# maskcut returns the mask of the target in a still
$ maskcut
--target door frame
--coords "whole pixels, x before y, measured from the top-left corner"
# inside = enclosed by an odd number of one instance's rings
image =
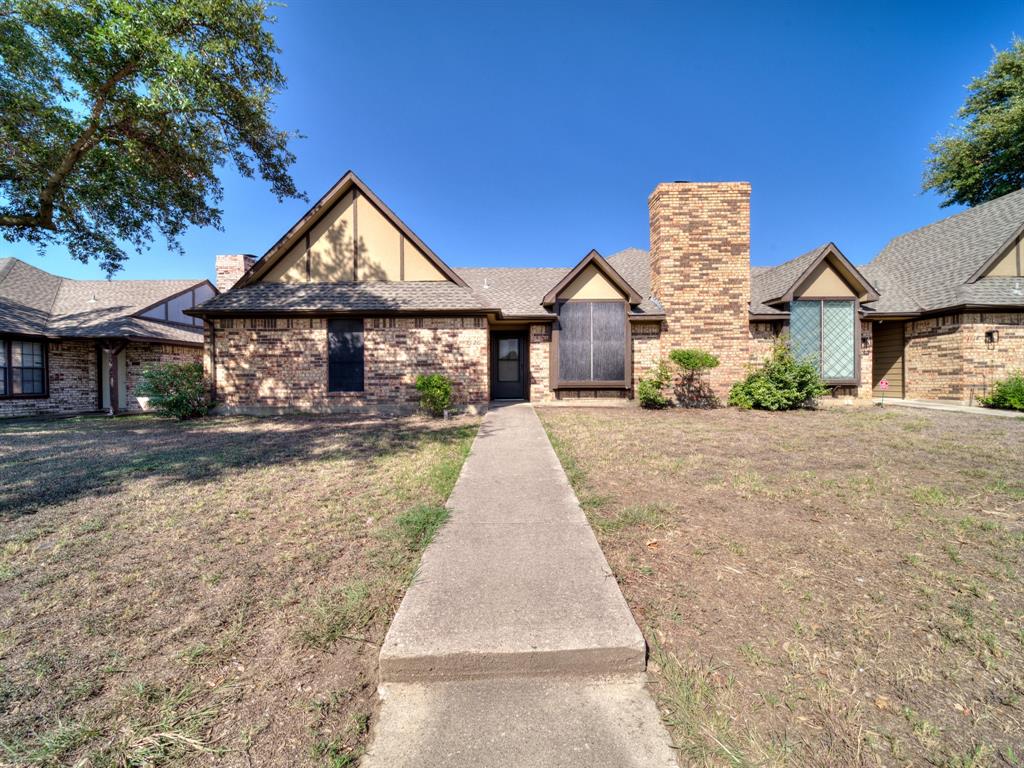
[[[490,399],[515,400],[529,401],[530,397],[529,374],[529,338],[527,329],[503,329],[499,328],[490,330],[489,337],[489,374],[488,378]],[[519,340],[520,348],[519,363],[522,392],[520,397],[508,398],[497,398],[495,392],[497,384],[497,358],[499,346],[499,341],[504,338],[515,338]]]

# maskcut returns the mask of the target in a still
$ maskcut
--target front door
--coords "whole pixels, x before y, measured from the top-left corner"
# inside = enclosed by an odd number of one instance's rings
[[[525,336],[520,332],[495,332],[492,336],[491,395],[492,399],[526,399],[525,347]]]

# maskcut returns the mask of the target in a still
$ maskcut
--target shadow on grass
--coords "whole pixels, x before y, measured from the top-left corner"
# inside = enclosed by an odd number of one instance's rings
[[[129,483],[155,478],[167,487],[179,483],[206,482],[253,468],[284,464],[304,465],[315,461],[347,459],[367,462],[379,457],[417,450],[427,443],[447,442],[467,437],[476,427],[465,424],[449,426],[407,421],[370,421],[356,424],[342,417],[293,417],[257,418],[238,417],[216,418],[181,423],[149,417],[128,417],[116,419],[97,417],[0,425],[0,521],[7,521],[88,495],[99,496],[116,493]]]

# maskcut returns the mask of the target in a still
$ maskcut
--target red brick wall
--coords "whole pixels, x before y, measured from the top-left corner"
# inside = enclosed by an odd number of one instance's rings
[[[364,322],[364,351],[365,391],[354,393],[327,393],[327,320],[318,318],[246,318],[218,319],[214,328],[217,400],[228,410],[258,412],[309,411],[321,412],[366,409],[403,413],[417,408],[419,396],[413,385],[418,374],[443,373],[454,381],[454,400],[461,405],[479,406],[488,400],[488,334],[486,320],[478,317],[367,318]],[[209,351],[206,363],[209,370]]]
[[[709,381],[718,396],[724,400],[731,385],[743,376],[750,356],[749,311],[750,289],[750,184],[746,182],[712,183],[680,183],[659,184],[649,198],[651,237],[651,270],[652,292],[665,308],[667,320],[660,344],[665,355],[671,348],[698,348],[714,353],[722,364],[710,374]]]

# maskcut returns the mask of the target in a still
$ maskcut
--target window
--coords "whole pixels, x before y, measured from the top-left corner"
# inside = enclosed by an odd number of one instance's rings
[[[626,327],[625,303],[621,302],[597,302],[571,301],[559,305],[558,374],[560,382],[580,383],[591,382],[602,383],[625,383]]]
[[[46,386],[45,347],[43,342],[14,339],[0,339],[0,396],[10,397],[21,396],[42,396],[46,394]]]
[[[848,300],[797,300],[790,304],[790,340],[792,352],[797,359],[812,362],[818,369],[824,381],[833,383],[856,382],[857,332],[856,302]]]
[[[364,352],[363,323],[362,319],[337,319],[328,321],[328,392],[360,392],[364,390]]]
[[[503,338],[498,340],[498,363],[497,378],[499,382],[518,382],[520,377],[519,370],[519,354],[520,340],[516,338]]]

